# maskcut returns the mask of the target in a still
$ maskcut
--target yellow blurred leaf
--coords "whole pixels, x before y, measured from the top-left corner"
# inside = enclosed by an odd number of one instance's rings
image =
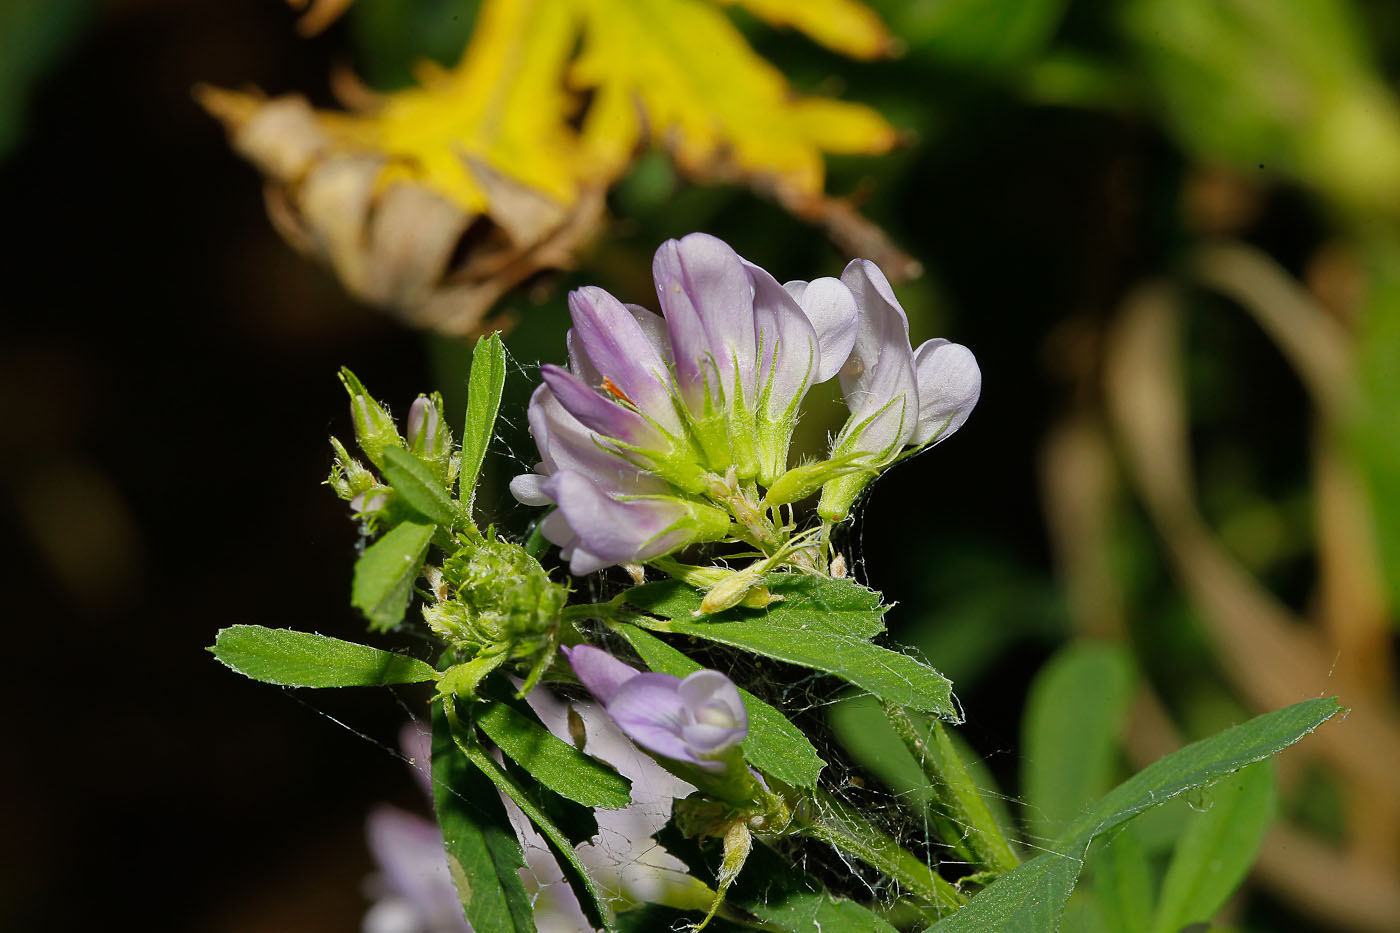
[[[898,44],[874,11],[856,0],[715,0],[721,4],[742,6],[754,15],[775,26],[796,28],[823,45],[849,56],[862,59],[871,59],[893,54]]]
[[[797,94],[782,73],[754,52],[717,4],[739,3],[768,22],[791,26],[845,54],[867,58],[890,52],[893,40],[873,12],[855,0],[483,0],[470,42],[456,67],[420,64],[414,88],[382,96],[341,81],[349,111],[313,111],[299,95],[276,99],[209,88],[196,92],[207,109],[225,122],[235,146],[269,178],[269,209],[278,228],[296,247],[330,264],[347,288],[364,300],[396,310],[415,324],[455,333],[473,333],[492,302],[506,289],[541,269],[562,267],[601,220],[602,196],[645,144],[662,147],[691,178],[745,182],[828,229],[834,237],[871,246],[897,271],[910,265],[875,227],[824,193],[824,153],[880,154],[895,146],[897,133],[875,110],[861,104]],[[318,22],[349,5],[347,0],[319,0],[306,15]],[[425,210],[431,222],[419,229],[411,222],[414,210]]]
[[[823,152],[879,154],[896,144],[895,130],[869,107],[825,98],[798,98],[782,74],[752,50],[722,12],[703,0],[574,0],[586,20],[582,50],[570,75],[577,87],[596,90],[612,109],[634,99],[645,115],[650,141],[669,150],[681,170],[698,177],[756,179],[788,192],[815,197],[823,192]],[[633,145],[627,134],[641,132],[641,122],[614,116],[585,128],[585,142],[602,166],[611,168]],[[775,10],[786,7],[799,19],[802,2],[765,0],[758,5]]]

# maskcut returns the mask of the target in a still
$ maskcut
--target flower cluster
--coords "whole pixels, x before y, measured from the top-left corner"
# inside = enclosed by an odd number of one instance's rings
[[[771,509],[822,490],[818,512],[827,522],[844,519],[861,490],[879,471],[907,453],[948,437],[964,423],[980,392],[980,371],[967,348],[937,339],[911,349],[906,317],[882,272],[870,261],[854,260],[840,278],[780,283],[715,237],[697,233],[661,245],[652,268],[663,315],[623,302],[592,286],[570,293],[569,367],[546,365],[529,407],[529,424],[542,460],[534,472],[514,478],[511,492],[524,504],[558,506],[541,525],[545,537],[562,548],[574,574],[661,557],[689,544],[730,538],[748,543],[773,558],[792,537]],[[838,377],[851,415],[825,460],[789,469],[789,448],[804,398],[812,386]]]

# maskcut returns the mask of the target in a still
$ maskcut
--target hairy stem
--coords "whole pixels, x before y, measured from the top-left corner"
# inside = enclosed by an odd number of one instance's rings
[[[813,811],[794,821],[793,828],[810,837],[829,844],[842,853],[858,859],[883,873],[914,895],[933,905],[939,914],[957,910],[967,899],[923,861],[870,824],[862,815],[823,792],[818,792]]]
[[[1016,867],[1020,862],[992,815],[986,802],[956,751],[941,723],[935,720],[927,734],[923,734],[905,708],[885,701],[883,706],[886,717],[915,760],[921,766],[946,814],[960,831],[960,837],[980,867],[993,872],[1006,872]]]

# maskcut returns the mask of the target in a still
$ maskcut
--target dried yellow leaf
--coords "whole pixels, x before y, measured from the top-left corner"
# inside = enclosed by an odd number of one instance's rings
[[[793,193],[818,197],[823,189],[823,151],[878,154],[892,148],[897,138],[894,129],[869,107],[825,98],[799,98],[779,71],[755,53],[720,10],[701,0],[573,0],[585,18],[582,52],[569,75],[575,86],[596,91],[616,115],[585,127],[585,142],[604,165],[631,150],[640,121],[628,121],[622,109],[630,99],[640,105],[653,143],[667,148],[682,170],[699,177],[757,179]]]

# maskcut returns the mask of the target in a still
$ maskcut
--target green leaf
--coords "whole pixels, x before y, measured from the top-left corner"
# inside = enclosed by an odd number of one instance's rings
[[[1335,698],[1318,698],[1263,715],[1168,755],[1118,786],[1078,818],[1054,843],[1051,850],[997,879],[956,914],[939,922],[933,929],[942,933],[971,933],[993,929],[1005,933],[1037,933],[1055,928],[1078,877],[1086,850],[1096,837],[1111,831],[1138,814],[1196,788],[1202,787],[1278,752],[1301,739],[1342,710]]]
[[[750,718],[750,731],[742,746],[746,758],[750,764],[767,774],[795,787],[814,788],[825,763],[805,735],[777,710],[740,687],[740,693]],[[632,646],[651,670],[683,677],[702,668],[699,664],[648,632],[630,625],[619,625],[616,629]]]
[[[912,657],[876,646],[865,640],[831,632],[793,630],[782,626],[765,626],[762,620],[731,622],[691,622],[677,620],[661,622],[639,622],[651,630],[689,635],[790,663],[830,673],[892,702],[935,713],[946,719],[959,722],[962,718],[952,702],[950,682],[935,670]]]
[[[1335,698],[1317,698],[1262,715],[1203,740],[1194,743],[1160,760],[1118,786],[1078,819],[1056,844],[1056,850],[1080,855],[1094,837],[1115,827],[1147,809],[1195,788],[1202,787],[1276,753],[1297,742],[1343,709]]]
[[[1257,854],[1275,813],[1276,784],[1271,763],[1264,761],[1244,769],[1214,785],[1209,792],[1209,808],[1205,813],[1192,815],[1171,859],[1162,887],[1161,901],[1152,929],[1158,933],[1173,933],[1191,924],[1210,922],[1244,878]],[[1147,929],[1146,923],[1135,929]]]
[[[237,625],[220,630],[210,650],[220,662],[251,679],[284,686],[307,687],[333,687],[368,686],[422,682],[436,679],[438,673],[424,661],[383,650],[317,634],[252,625]]]
[[[1138,823],[1127,824],[1111,836],[1102,839],[1094,846],[1088,863],[1095,896],[1105,933],[1140,933],[1151,928],[1155,883],[1138,831]]]
[[[462,903],[464,914],[475,930],[532,933],[535,929],[531,902],[517,871],[526,865],[521,847],[498,793],[487,778],[467,761],[452,739],[449,722],[440,707],[434,706],[431,757],[434,803],[452,877]]]
[[[555,736],[541,724],[505,702],[492,701],[475,712],[475,722],[503,752],[519,764],[537,781],[558,794],[585,806],[612,809],[622,808],[630,803],[630,781],[609,767]]]
[[[764,583],[774,595],[782,598],[765,609],[734,608],[705,618],[712,622],[762,619],[766,625],[806,630],[839,631],[857,638],[870,639],[884,631],[883,615],[889,608],[881,604],[880,594],[849,580],[794,573],[772,573],[765,577]],[[700,607],[703,594],[682,581],[671,579],[645,584],[627,591],[625,598],[628,603],[663,618],[689,620]]]
[[[532,803],[545,814],[575,848],[582,843],[594,841],[599,836],[599,827],[596,817],[597,811],[592,808],[578,804],[550,790],[534,779],[530,773],[508,757],[504,757],[502,766],[512,779],[528,796]]]
[[[460,517],[455,503],[427,466],[412,453],[400,447],[389,447],[384,450],[382,469],[388,482],[406,503],[425,518],[434,523],[449,528],[458,523]]]
[[[1130,706],[1135,686],[1134,665],[1126,652],[1120,645],[1085,641],[1067,645],[1046,664],[1031,686],[1021,733],[1024,761],[1021,788],[1026,800],[1031,833],[1043,839],[1052,838],[1112,786],[1119,766],[1119,733]]]
[[[482,773],[521,810],[544,838],[590,923],[614,933],[616,928],[602,891],[598,887],[579,858],[570,839],[532,799],[528,790],[505,770],[476,740],[474,735],[465,731],[459,722],[452,722],[451,732],[456,745]]]
[[[770,575],[770,589],[785,596],[791,593],[793,606],[777,603],[765,610],[735,609],[697,620],[688,615],[691,596],[697,609],[700,601],[695,591],[676,581],[664,581],[629,590],[625,597],[629,603],[667,617],[663,622],[636,617],[635,622],[654,631],[686,634],[797,665],[830,673],[895,703],[934,713],[957,722],[962,718],[952,702],[951,683],[937,671],[910,656],[873,645],[868,638],[883,627],[878,618],[885,609],[869,601],[865,589],[847,581],[829,581],[833,586],[814,584],[816,578],[790,574]]]
[[[999,933],[1044,933],[1058,929],[1059,919],[1082,866],[1079,860],[1048,852],[1034,858],[1010,872],[1000,876],[987,888],[975,896],[965,907],[934,925],[928,933],[984,933],[995,930]]]
[[[352,587],[352,604],[361,610],[369,620],[371,629],[381,631],[393,629],[403,618],[412,594],[412,584],[420,573],[434,530],[434,525],[411,522],[402,522],[369,547],[356,562]]]
[[[493,333],[477,341],[469,377],[469,388],[466,417],[462,437],[461,469],[459,479],[459,496],[470,510],[483,461],[493,436],[505,379],[505,352],[499,333]]]

